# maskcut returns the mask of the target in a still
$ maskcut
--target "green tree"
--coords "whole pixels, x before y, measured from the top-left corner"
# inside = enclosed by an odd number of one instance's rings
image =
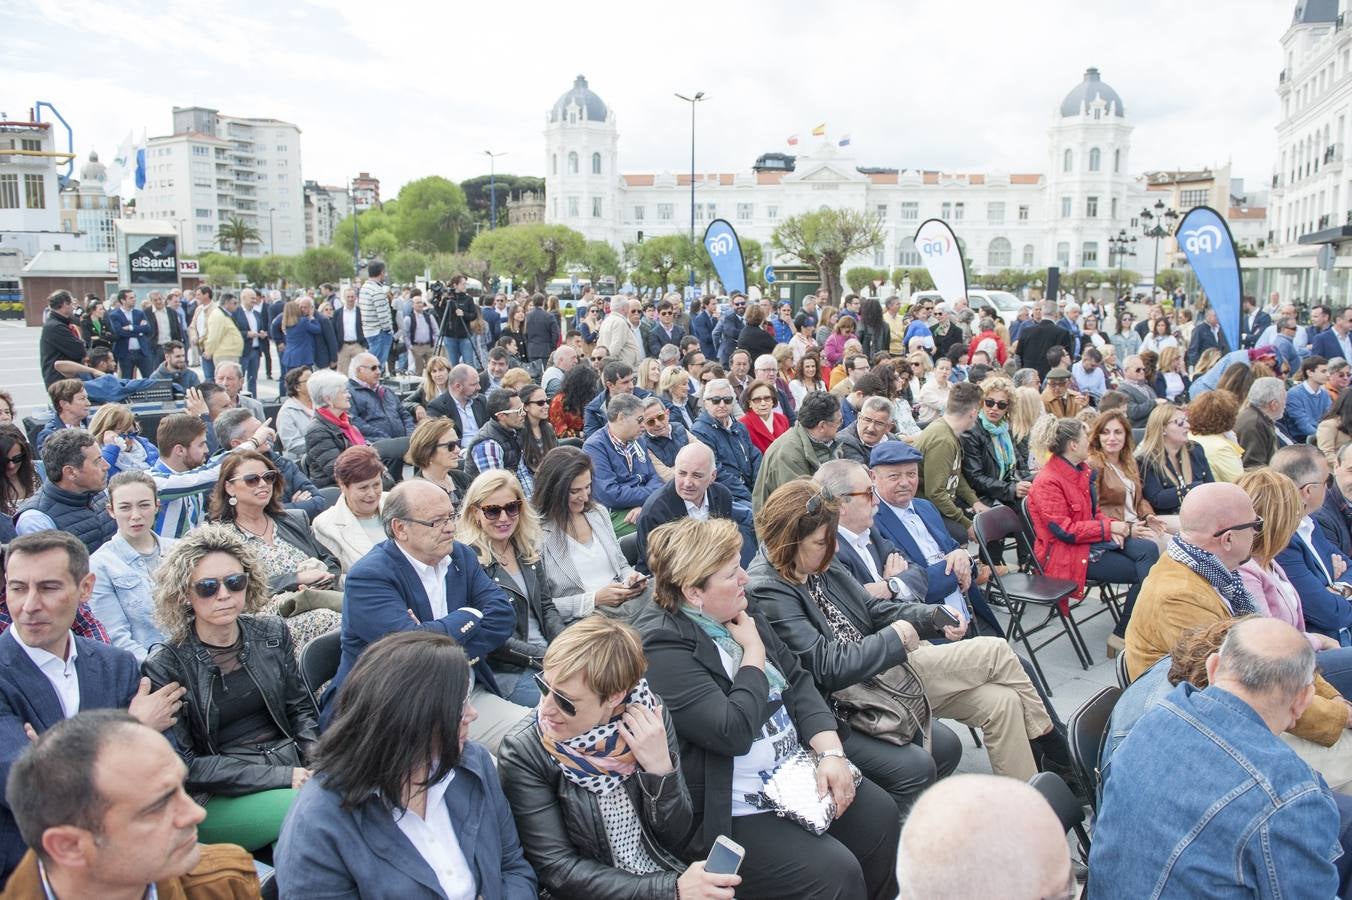
[[[520,176],[507,173],[497,173],[494,180],[496,193],[496,216],[495,227],[500,227],[508,223],[506,202],[516,191],[533,190],[542,196],[544,191],[544,179],[534,176]],[[461,181],[460,186],[464,192],[473,222],[488,226],[491,195],[489,173]]]
[[[349,252],[345,252],[335,247],[317,247],[308,249],[297,258],[295,264],[295,277],[301,282],[307,285],[317,285],[328,282],[336,282],[353,274],[353,263]]]
[[[262,284],[275,285],[296,279],[295,257],[275,254],[269,254],[260,258],[259,263]]]
[[[427,254],[414,250],[405,249],[394,252],[389,259],[389,270],[393,279],[397,282],[405,283],[412,282],[422,277],[430,262],[430,258]]]
[[[792,255],[803,263],[817,268],[822,284],[828,288],[831,303],[837,303],[842,294],[840,269],[843,263],[852,256],[875,249],[882,244],[884,237],[882,226],[876,215],[852,209],[826,209],[788,217],[776,228],[772,237],[772,244],[777,251]]]
[[[199,263],[208,283],[214,286],[221,287],[234,283],[239,267],[234,261],[228,261],[223,257],[204,263]]]
[[[470,245],[470,254],[488,260],[491,271],[499,277],[509,275],[519,284],[530,284],[535,291],[543,290],[546,282],[555,276],[563,265],[578,260],[582,255],[586,239],[579,233],[561,225],[527,224],[500,228],[480,233]]]
[[[364,255],[368,257],[377,257],[384,258],[390,256],[399,246],[398,239],[392,231],[382,228],[368,234],[363,233],[361,237],[361,245]]]
[[[904,280],[909,276],[912,292],[934,290],[934,283],[927,269],[922,267],[910,267],[908,268],[898,268],[893,270],[891,278],[892,284],[898,288],[902,286]]]
[[[393,237],[395,226],[394,216],[387,210],[396,208],[392,200],[385,208],[374,208],[343,219],[335,228],[333,246],[351,255],[353,246],[353,231],[355,226],[358,232],[361,255],[368,257],[377,253],[368,243],[371,236],[380,231],[385,231]]]
[[[595,285],[604,277],[619,277],[621,270],[619,255],[607,241],[593,240],[585,243],[579,262],[587,278]]]
[[[877,280],[886,280],[888,273],[884,270],[868,267],[853,267],[845,272],[845,283],[853,293],[862,293],[872,285]]]
[[[393,221],[393,231],[402,247],[425,251],[453,251],[458,249],[461,232],[471,225],[471,218],[464,192],[457,184],[439,176],[430,176],[405,184],[397,196],[397,216]]]
[[[233,248],[237,257],[242,257],[244,244],[248,242],[256,242],[261,240],[261,236],[258,230],[239,217],[232,217],[218,227],[217,238],[217,243],[225,249]]]
[[[1159,271],[1155,280],[1155,286],[1159,289],[1167,293],[1171,293],[1181,285],[1183,278],[1182,273],[1177,270],[1171,268]]]
[[[682,233],[650,238],[639,244],[634,245],[634,269],[629,277],[636,285],[657,290],[665,290],[672,281],[672,273],[686,269],[693,260],[690,238]]]

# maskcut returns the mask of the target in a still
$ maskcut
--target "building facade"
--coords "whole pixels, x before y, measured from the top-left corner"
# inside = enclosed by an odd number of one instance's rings
[[[847,261],[846,266],[917,266],[922,264],[911,237],[926,218],[942,218],[953,226],[976,273],[1057,265],[1066,270],[1109,268],[1107,238],[1125,227],[1134,233],[1145,198],[1145,180],[1130,174],[1131,126],[1120,98],[1091,67],[1055,109],[1049,134],[1048,169],[1043,173],[957,173],[861,165],[850,148],[828,140],[812,142],[800,155],[766,154],[745,172],[696,173],[693,227],[698,234],[715,218],[728,219],[742,236],[754,238],[768,249],[772,232],[785,217],[824,207],[847,208],[876,213],[885,228],[885,244],[865,257]],[[616,116],[580,75],[548,111],[545,124],[546,222],[568,225],[591,239],[605,240],[617,247],[652,236],[687,232],[692,227],[691,175],[674,173],[620,173]]]
[[[238,217],[259,234],[258,239],[244,242],[244,255],[258,256],[270,253],[294,255],[305,249],[305,211],[301,169],[300,129],[296,125],[273,119],[228,116],[204,107],[173,108],[174,133],[148,140],[146,186],[135,195],[138,217],[176,222],[183,237],[185,256],[223,248],[217,239],[220,226]]]
[[[378,178],[372,176],[367,172],[360,172],[358,176],[352,179],[351,195],[353,208],[358,211],[363,211],[373,208],[377,208],[381,205],[380,192],[380,182]]]
[[[61,248],[76,249],[79,239],[62,232],[59,195],[58,158],[65,159],[57,153],[50,123],[30,121],[0,121],[0,247],[17,248],[24,258],[31,258],[41,251]]]
[[[62,231],[82,233],[83,245],[71,249],[112,254],[115,250],[114,220],[121,216],[121,199],[118,195],[108,196],[105,192],[106,166],[100,162],[97,152],[91,151],[87,162],[81,167],[79,180],[69,182],[60,194],[60,217]]]
[[[306,181],[303,186],[305,218],[305,247],[311,248],[331,245],[337,225],[346,214],[345,210],[350,206],[345,191],[341,188],[334,188],[320,185],[316,182]]]

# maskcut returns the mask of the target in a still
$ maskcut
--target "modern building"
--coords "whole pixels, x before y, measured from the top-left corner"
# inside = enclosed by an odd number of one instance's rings
[[[343,189],[323,186],[313,181],[305,181],[304,186],[305,234],[305,244],[306,248],[327,246],[331,244],[338,223],[346,216],[346,212],[340,213],[340,199],[342,210],[346,210],[350,205],[347,201],[347,194]]]
[[[744,172],[695,173],[693,228],[699,235],[713,218],[723,218],[767,248],[774,229],[785,217],[827,206],[874,212],[885,226],[886,243],[870,255],[845,264],[884,267],[921,265],[912,237],[922,220],[936,216],[952,224],[976,272],[1058,265],[1064,270],[1109,268],[1107,239],[1122,229],[1137,233],[1136,215],[1146,203],[1146,184],[1130,167],[1131,125],[1119,95],[1091,68],[1052,110],[1046,172],[957,173],[861,164],[846,141],[816,139],[798,155],[766,153]],[[580,76],[547,112],[545,126],[546,222],[565,224],[592,239],[606,240],[618,248],[650,236],[687,232],[692,226],[690,174],[675,172],[621,173],[616,115]]]
[[[351,190],[353,207],[358,211],[363,211],[373,208],[378,208],[381,204],[379,179],[372,176],[367,172],[360,172],[358,176],[352,179]]]
[[[62,231],[83,234],[83,245],[71,249],[112,254],[115,250],[114,221],[121,217],[121,199],[118,195],[109,196],[105,192],[107,174],[105,165],[99,161],[98,152],[91,151],[87,162],[81,167],[79,179],[69,181],[60,193],[60,217]]]
[[[78,239],[62,231],[60,214],[58,161],[64,162],[70,156],[56,151],[51,124],[33,121],[0,121],[0,247],[18,249],[24,258],[31,258],[41,251],[64,248],[77,250]]]
[[[246,257],[271,253],[294,255],[305,249],[305,213],[301,166],[300,128],[276,119],[227,116],[205,107],[173,108],[173,134],[149,139],[146,187],[137,192],[137,216],[177,222],[183,238],[185,256],[223,248],[217,238],[220,226],[238,218],[257,232],[259,238],[243,243]]]

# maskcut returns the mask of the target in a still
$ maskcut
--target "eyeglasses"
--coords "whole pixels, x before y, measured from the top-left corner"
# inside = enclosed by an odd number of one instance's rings
[[[6,458],[8,463],[14,465],[20,465],[28,460],[28,453],[22,450],[15,455],[11,455]]]
[[[608,357],[604,354],[599,355],[594,355],[590,357],[591,361],[596,362],[601,362],[605,361]]]
[[[1185,428],[1189,426],[1189,421],[1186,419],[1177,418],[1169,420],[1171,421],[1168,423],[1178,427]]]
[[[758,396],[750,398],[750,403],[770,402],[774,402],[774,397],[767,395],[758,395]]]
[[[706,398],[706,401],[711,404],[718,405],[728,405],[734,403],[734,397],[730,396],[721,396],[717,397],[710,397]]]
[[[518,500],[500,505],[490,505],[480,506],[479,509],[486,519],[495,521],[501,518],[504,512],[509,519],[514,519],[518,517],[521,511],[522,502]]]
[[[664,413],[654,415],[653,417],[644,420],[644,424],[650,426],[654,426],[662,423],[668,421],[668,414]]]
[[[983,402],[987,408],[1004,410],[1008,408],[1010,402],[1006,401],[999,401],[989,398],[985,398]]]
[[[212,578],[200,579],[192,584],[193,591],[201,599],[210,599],[218,595],[222,583],[231,593],[243,591],[248,585],[248,576],[244,573],[237,573],[220,578]]]
[[[404,517],[402,521],[418,524],[433,530],[438,531],[444,530],[448,525],[457,522],[459,517],[459,512],[453,512],[452,514],[431,520],[423,520],[410,517]]]
[[[548,400],[534,400],[530,401],[526,401],[526,405],[533,406],[539,406],[546,407],[550,404]]]
[[[278,475],[276,472],[270,470],[262,473],[253,473],[231,477],[228,481],[241,481],[248,487],[256,487],[262,482],[272,486]]]
[[[871,498],[874,493],[872,489],[858,491],[848,492],[839,495],[843,498],[857,497],[864,498]]]
[[[1212,538],[1218,538],[1229,532],[1249,529],[1253,529],[1255,537],[1262,534],[1264,525],[1264,521],[1261,516],[1252,521],[1224,528],[1214,533]]]
[[[460,448],[461,442],[457,440],[453,440],[451,441],[441,442],[434,445],[434,449],[438,449],[455,450]]]
[[[552,696],[555,704],[567,717],[577,716],[577,709],[574,701],[557,692],[547,683],[539,673],[533,673],[533,678],[542,697]]]

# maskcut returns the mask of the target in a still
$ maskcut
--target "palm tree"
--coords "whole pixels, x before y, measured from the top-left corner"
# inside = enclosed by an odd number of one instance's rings
[[[256,242],[261,240],[261,236],[258,230],[239,217],[231,217],[228,221],[218,226],[217,241],[222,247],[228,248],[233,247],[237,256],[242,257],[244,244],[251,241]]]

